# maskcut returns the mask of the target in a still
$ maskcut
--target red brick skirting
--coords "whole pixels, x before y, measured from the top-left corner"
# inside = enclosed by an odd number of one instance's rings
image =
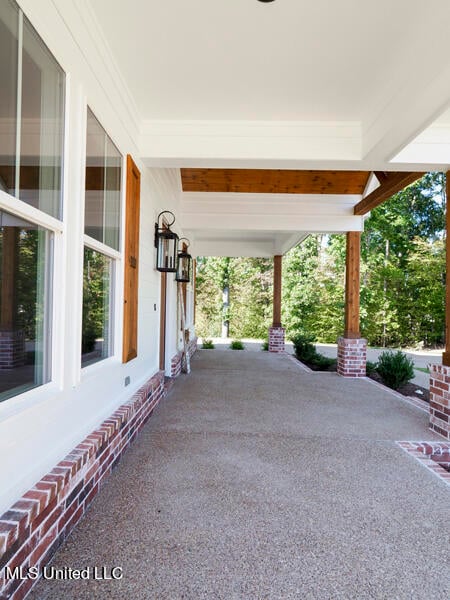
[[[448,485],[450,485],[450,443],[438,442],[396,442],[400,447],[411,455]]]
[[[121,459],[122,455],[146,422],[164,394],[164,372],[159,372],[135,393],[128,402],[121,406],[93,432],[89,435],[31,489],[6,512],[0,518],[0,598],[15,600],[23,599],[37,580],[32,579],[8,578],[8,572],[22,566],[24,571],[32,566],[40,569],[48,563],[54,553],[82,517],[106,478]]]
[[[448,440],[450,440],[450,367],[433,363],[430,367],[430,429],[431,429]]]

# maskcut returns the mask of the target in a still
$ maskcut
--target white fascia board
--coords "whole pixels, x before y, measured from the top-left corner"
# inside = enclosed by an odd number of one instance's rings
[[[182,217],[183,228],[200,231],[205,230],[215,230],[277,232],[277,231],[292,232],[290,231],[317,233],[336,233],[346,231],[363,231],[363,218],[359,216],[345,215],[305,215],[261,214],[214,214],[210,213],[198,214],[191,214],[183,212]]]
[[[410,162],[419,163],[428,160],[438,163],[446,169],[450,163],[450,124],[444,125],[441,124],[437,125],[433,124],[417,137],[391,160],[393,163],[400,162]]]
[[[147,166],[186,166],[191,161],[240,161],[244,160],[257,161],[291,160],[300,161],[359,161],[361,157],[361,126],[359,122],[224,121],[176,121],[148,120],[143,122],[140,139],[140,155]]]

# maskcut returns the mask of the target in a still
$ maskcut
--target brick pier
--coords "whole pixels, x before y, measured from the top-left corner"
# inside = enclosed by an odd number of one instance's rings
[[[281,353],[285,351],[285,329],[282,327],[270,327],[269,330],[269,352]]]
[[[430,429],[443,436],[445,439],[450,440],[450,367],[444,365],[432,364],[430,368]]]
[[[349,338],[340,337],[338,340],[338,354],[337,373],[345,377],[351,378],[366,377],[366,372],[367,340],[362,338],[351,339]]]

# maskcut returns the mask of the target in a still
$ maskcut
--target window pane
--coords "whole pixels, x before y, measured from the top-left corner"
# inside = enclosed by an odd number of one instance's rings
[[[62,166],[64,118],[64,73],[27,19],[24,16],[23,29],[22,77],[20,181],[20,199],[57,218],[61,218]]]
[[[120,201],[121,179],[121,155],[104,130],[90,109],[88,109],[87,124],[86,173],[85,220],[85,234],[115,249],[119,250],[120,230]]]
[[[84,252],[83,303],[82,346],[82,367],[108,357],[112,354],[112,295],[113,265],[111,259],[100,253],[85,247]]]
[[[4,212],[0,212],[0,401],[49,381],[51,374],[50,364],[51,350],[51,274],[53,257],[52,247],[53,237],[51,233],[42,228]]]
[[[0,120],[0,189],[14,196],[15,190],[15,168],[16,146],[17,92],[18,35],[18,13],[17,8],[7,1],[2,0],[0,4]]]

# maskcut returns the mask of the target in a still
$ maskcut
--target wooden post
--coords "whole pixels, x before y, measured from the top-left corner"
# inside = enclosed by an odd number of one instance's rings
[[[273,327],[281,327],[281,303],[282,281],[282,255],[275,255],[274,258],[273,289]]]
[[[193,261],[192,276],[193,280],[192,284],[193,290],[193,323],[195,326],[196,322],[196,313],[197,293],[196,286],[197,272],[196,274],[197,266],[197,261],[194,257]]]
[[[450,171],[447,171],[446,176],[446,279],[445,302],[445,350],[442,359],[442,364],[446,366],[450,366],[450,205],[449,207],[450,199]]]
[[[356,339],[360,338],[360,316],[359,312],[360,306],[360,243],[361,233],[353,231],[347,233],[346,256],[346,271],[345,294],[345,315],[344,338],[351,339]]]

